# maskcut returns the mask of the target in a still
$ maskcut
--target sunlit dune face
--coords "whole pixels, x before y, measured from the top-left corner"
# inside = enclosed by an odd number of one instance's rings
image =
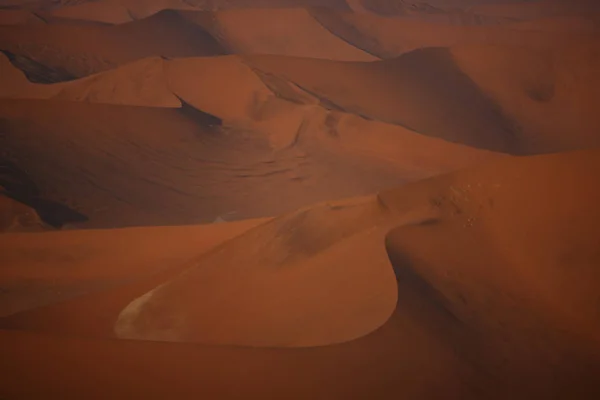
[[[598,310],[600,283],[600,157],[599,2],[588,0],[153,0],[0,0],[0,377],[0,398],[201,399],[589,399],[600,399],[600,322]]]

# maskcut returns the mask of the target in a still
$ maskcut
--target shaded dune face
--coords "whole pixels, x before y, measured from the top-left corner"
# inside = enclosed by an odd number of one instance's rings
[[[364,52],[352,44],[348,43],[326,29],[304,8],[296,9],[245,9],[222,11],[214,13],[208,18],[198,18],[191,15],[188,17],[196,19],[211,32],[226,49],[235,54],[269,54],[337,60],[342,61],[373,61],[379,59]]]
[[[460,46],[449,48],[429,48],[414,51],[396,59],[370,63],[335,63],[323,60],[283,59],[266,56],[247,57],[254,68],[290,81],[303,90],[321,100],[322,106],[405,127],[421,134],[474,147],[520,155],[534,154],[597,147],[599,138],[595,133],[600,122],[591,105],[600,88],[591,77],[597,48],[595,42],[586,41],[570,48],[560,46],[551,50],[534,50],[512,46]],[[348,81],[360,81],[362,85],[348,85]]]
[[[536,164],[534,160],[523,160],[521,165],[484,168],[448,181],[450,191],[432,198],[434,204],[455,216],[448,216],[419,225],[392,229],[386,236],[386,249],[398,280],[398,313],[403,308],[403,292],[416,293],[423,308],[418,315],[432,325],[426,331],[438,333],[440,341],[455,349],[457,355],[473,366],[490,372],[490,378],[499,385],[522,396],[565,394],[591,398],[600,390],[591,377],[598,373],[600,349],[597,334],[600,322],[591,305],[598,286],[598,225],[594,222],[600,215],[592,210],[600,195],[599,187],[583,183],[600,172],[591,152],[574,154],[570,161],[555,159],[555,163]],[[385,204],[402,204],[402,191],[381,194]],[[554,199],[550,205],[542,206],[548,197]],[[565,259],[564,254],[575,254],[576,258]],[[590,171],[590,176],[579,175],[584,171]],[[568,176],[575,181],[561,181]],[[562,227],[559,231],[550,227]]]
[[[46,224],[54,228],[59,228],[68,223],[86,222],[87,217],[61,202],[45,199],[40,189],[27,173],[20,169],[12,162],[7,159],[0,158],[0,187],[3,200],[4,230],[25,229],[36,226],[40,228]]]

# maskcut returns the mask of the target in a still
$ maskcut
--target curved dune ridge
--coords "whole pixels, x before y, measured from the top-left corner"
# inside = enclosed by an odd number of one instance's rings
[[[21,396],[58,393],[65,377],[76,378],[70,393],[81,396],[91,388],[90,364],[76,361],[95,356],[94,371],[112,370],[95,394],[213,395],[233,399],[240,389],[245,394],[279,396],[298,380],[297,399],[318,393],[333,398],[359,398],[366,395],[429,398],[443,389],[445,398],[528,398],[552,395],[594,399],[600,392],[596,379],[600,350],[596,334],[600,325],[593,301],[599,288],[597,270],[599,239],[596,208],[600,192],[595,178],[600,171],[597,150],[499,161],[381,193],[378,197],[316,207],[259,225],[193,261],[181,274],[145,290],[143,282],[3,318],[2,327],[37,331],[31,334],[3,332],[2,359],[3,376],[19,378],[7,380],[2,393]],[[90,336],[110,336],[110,321],[116,322],[116,335],[156,340],[192,340],[215,330],[241,336],[239,329],[257,330],[258,324],[243,325],[247,320],[261,321],[264,331],[285,333],[302,331],[315,342],[345,337],[349,330],[344,315],[361,314],[367,302],[383,316],[395,307],[388,321],[361,320],[363,338],[335,346],[298,350],[169,345],[154,342],[104,341]],[[237,304],[247,312],[224,315],[208,324],[201,323],[222,313],[217,304],[245,293],[254,290],[253,296]],[[356,273],[374,274],[373,265],[380,265],[381,278],[355,281],[368,290],[342,291],[346,277]],[[233,249],[262,242],[269,247],[255,253],[263,268],[244,268],[248,260]],[[340,295],[329,299],[340,306],[321,309],[318,293],[328,288]],[[37,348],[35,364],[18,362],[27,348]],[[204,265],[202,261],[220,258],[232,263],[227,269]],[[206,279],[223,286],[222,295],[212,299]],[[89,338],[62,338],[40,334],[44,331],[68,333]],[[149,371],[162,377],[139,385]],[[330,386],[317,384],[331,375],[338,377]],[[261,307],[255,307],[265,289],[270,294]],[[293,274],[320,279],[285,279]],[[269,376],[269,384],[256,383],[260,376]],[[232,379],[238,385],[235,392],[227,390]],[[196,288],[198,284],[208,287],[206,296]],[[300,319],[289,317],[276,303]],[[373,293],[386,293],[384,302]],[[318,268],[327,259],[328,269]],[[226,373],[229,380],[216,379]],[[264,239],[276,239],[268,246]],[[113,372],[124,367],[125,374]],[[294,301],[300,293],[304,301]],[[287,252],[290,247],[301,251]]]

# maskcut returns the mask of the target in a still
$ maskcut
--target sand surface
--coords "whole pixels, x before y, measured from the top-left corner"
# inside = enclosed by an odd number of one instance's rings
[[[600,317],[597,304],[600,285],[600,115],[598,5],[595,1],[371,0],[0,0],[0,399],[412,399],[600,399]]]
[[[232,378],[246,394],[274,396],[298,384],[298,399],[317,392],[336,398],[394,394],[429,398],[443,386],[446,398],[493,398],[559,395],[593,396],[600,389],[592,378],[597,372],[600,345],[596,334],[600,326],[593,304],[598,282],[596,269],[598,241],[596,206],[600,192],[592,175],[600,172],[596,151],[502,161],[384,192],[380,196],[317,207],[267,222],[214,249],[144,297],[142,283],[3,318],[2,325],[13,332],[4,332],[3,358],[13,360],[3,376],[21,377],[7,382],[3,393],[24,395],[41,390],[52,395],[59,393],[58,372],[78,377],[71,393],[85,393],[90,372],[127,366],[127,381],[119,374],[107,374],[107,384],[95,394],[191,393],[236,398],[226,387]],[[100,338],[113,335],[165,341],[190,342],[213,330],[232,335],[231,344],[247,343],[257,329],[283,340],[304,331],[304,340],[344,341],[359,323],[366,337],[335,346],[297,350],[171,345],[152,342],[106,341]],[[239,261],[241,246],[254,247],[285,226],[289,228],[249,258],[263,261],[258,269]],[[323,379],[332,376],[361,376],[361,380],[323,385]],[[366,306],[392,317],[375,320],[360,318]],[[355,273],[369,273],[370,279],[359,279],[345,292],[346,278]],[[145,371],[162,378],[140,386],[134,382]],[[37,348],[35,365],[24,364],[23,354],[30,348]],[[318,290],[337,292],[324,309]],[[302,340],[283,342],[272,339],[272,346],[303,346]],[[94,366],[76,360],[97,355]],[[233,303],[231,297],[243,296],[246,289],[254,295]],[[262,307],[256,307],[260,293],[269,293]],[[35,334],[14,334],[16,328],[39,332]],[[197,362],[195,375],[183,372]],[[210,282],[202,292],[196,288],[208,278]],[[202,263],[221,258],[220,266]],[[283,308],[289,322],[274,311]],[[228,370],[228,380],[216,378]],[[218,316],[208,325],[200,322]],[[554,226],[564,227],[557,236]],[[318,267],[325,259],[329,268]],[[343,313],[334,306],[345,304]],[[272,309],[267,304],[287,305]],[[294,301],[300,292],[304,301]],[[227,302],[238,305],[230,311]],[[397,375],[405,376],[399,386]],[[261,383],[268,374],[269,384]]]
[[[214,38],[197,25],[187,21],[174,12],[166,11],[142,20],[136,20],[129,23],[113,26],[109,25],[75,24],[46,24],[7,26],[0,26],[0,49],[22,57],[21,63],[24,68],[30,69],[39,64],[50,70],[59,70],[72,79],[113,68],[122,64],[152,56],[173,57],[184,57],[223,54],[224,51]]]

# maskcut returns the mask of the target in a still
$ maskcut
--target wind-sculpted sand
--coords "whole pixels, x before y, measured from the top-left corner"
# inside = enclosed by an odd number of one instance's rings
[[[600,317],[597,310],[600,287],[600,153],[598,5],[594,1],[366,0],[0,0],[0,399],[468,399],[600,399]]]
[[[600,353],[596,334],[600,326],[592,301],[598,289],[596,271],[598,240],[595,208],[600,194],[594,177],[599,171],[597,150],[501,161],[381,193],[378,197],[320,206],[264,223],[190,262],[180,274],[162,281],[146,281],[3,318],[4,358],[12,368],[3,370],[3,376],[20,378],[6,382],[3,393],[24,396],[36,393],[58,394],[61,376],[77,377],[70,394],[90,393],[88,372],[111,370],[102,388],[94,389],[94,395],[213,395],[223,398],[236,398],[239,389],[246,395],[277,396],[296,386],[295,399],[319,394],[332,398],[359,398],[369,393],[378,397],[407,396],[433,399],[442,387],[445,398],[527,398],[553,395],[592,398],[600,391],[595,379]],[[260,346],[299,346],[351,341],[333,346],[299,349],[268,349],[105,340],[113,335],[150,340],[210,343],[211,332],[218,332],[222,342]],[[16,362],[35,347],[37,362],[31,365]],[[137,384],[148,372],[161,378]],[[77,362],[80,357],[95,357],[95,364]],[[332,376],[353,378],[325,382]],[[238,390],[226,389],[233,378]],[[16,329],[38,332],[16,334]],[[126,375],[112,372],[125,367]]]

